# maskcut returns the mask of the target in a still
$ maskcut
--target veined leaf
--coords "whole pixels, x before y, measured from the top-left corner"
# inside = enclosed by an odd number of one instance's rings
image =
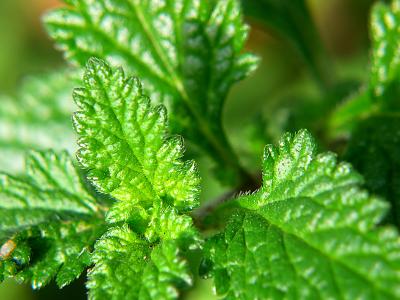
[[[143,81],[144,90],[153,100],[165,105],[171,113],[170,122],[172,132],[181,134],[191,143],[203,149],[213,157],[217,163],[234,173],[244,173],[226,139],[222,127],[221,117],[224,100],[231,85],[249,74],[257,66],[257,58],[249,54],[241,54],[247,35],[248,28],[243,24],[238,0],[210,1],[188,0],[169,1],[148,0],[144,1],[132,0],[127,1],[119,0],[103,1],[75,0],[66,2],[70,6],[55,10],[46,16],[45,20],[50,34],[65,53],[67,58],[81,65],[85,64],[90,57],[95,56],[126,67],[128,71],[140,77]]]
[[[57,283],[61,286],[68,284],[80,275],[84,268],[90,264],[90,258],[89,254],[95,241],[103,233],[103,204],[95,200],[86,189],[78,170],[67,153],[42,152],[44,153],[31,153],[27,158],[25,175],[17,177],[4,174],[0,175],[0,240],[4,243],[1,249],[0,271],[0,280],[13,275],[24,281],[30,281],[34,288],[39,288],[48,283],[53,277],[57,277]]]
[[[327,87],[330,80],[326,63],[328,57],[323,46],[318,32],[308,7],[307,1],[303,0],[241,0],[245,14],[259,23],[266,25],[267,28],[280,34],[282,38],[288,42],[289,46],[293,47],[294,50],[298,52],[314,78],[323,88]]]
[[[393,0],[390,6],[380,3],[376,4],[373,9],[371,22],[372,26],[372,44],[373,48],[370,85],[375,97],[382,97],[394,83],[398,83],[400,74],[400,46],[399,42],[400,34],[398,29],[400,26],[400,0]]]
[[[90,299],[119,299],[123,297],[139,299],[177,299],[179,289],[191,284],[191,279],[184,256],[180,254],[190,248],[199,246],[200,240],[190,217],[185,214],[198,204],[199,181],[194,162],[182,162],[183,148],[182,141],[175,137],[167,137],[167,127],[166,112],[163,106],[154,107],[150,105],[150,100],[143,94],[141,84],[137,78],[126,77],[121,69],[113,69],[103,61],[96,59],[90,59],[84,77],[84,88],[75,90],[74,98],[80,109],[74,116],[75,126],[80,138],[78,156],[79,160],[89,173],[89,178],[101,192],[112,195],[116,200],[107,215],[107,221],[115,227],[102,237],[96,245],[94,253],[94,267],[89,276],[88,288]]]
[[[260,299],[273,298],[302,299],[358,299],[397,299],[400,295],[400,240],[397,232],[390,228],[377,228],[376,224],[382,219],[388,205],[359,188],[363,179],[346,163],[337,163],[335,156],[330,153],[316,154],[315,142],[307,131],[301,131],[295,135],[288,134],[283,137],[278,147],[268,146],[265,151],[263,171],[263,187],[253,195],[245,195],[235,200],[240,208],[238,214],[232,218],[224,232],[209,240],[207,247],[208,258],[213,262],[213,273],[218,294],[229,299]]]
[[[76,83],[76,72],[65,70],[39,77],[31,77],[26,80],[15,98],[8,97],[4,96],[0,97],[0,168],[6,170],[10,170],[21,171],[23,167],[23,158],[26,151],[33,150],[41,150],[50,148],[59,150],[66,149],[72,150],[75,140],[71,126],[71,115],[73,110],[72,91]]]
[[[80,109],[74,116],[75,127],[79,137],[79,145],[78,158],[80,162],[89,172],[89,177],[100,191],[111,195],[118,200],[125,210],[134,212],[137,207],[150,208],[154,202],[162,201],[171,205],[182,211],[187,211],[198,205],[199,180],[194,163],[182,161],[183,149],[182,141],[177,137],[167,138],[167,118],[164,106],[151,107],[149,99],[143,94],[141,84],[137,78],[126,77],[121,69],[114,70],[104,62],[93,58],[88,64],[84,79],[84,88],[75,90],[74,98]],[[123,219],[121,214],[114,214],[116,218]],[[114,209],[118,209],[118,205]]]
[[[119,299],[123,298],[138,299],[177,299],[179,294],[179,289],[187,287],[191,285],[193,280],[186,261],[182,257],[179,243],[175,240],[163,239],[161,243],[152,244],[140,237],[126,226],[114,228],[104,235],[96,244],[94,255],[95,267],[89,272],[89,280],[87,285],[89,289],[89,299]],[[174,234],[180,234],[175,229]]]

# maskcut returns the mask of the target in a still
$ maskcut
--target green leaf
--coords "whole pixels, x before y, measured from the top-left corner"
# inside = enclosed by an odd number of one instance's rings
[[[241,54],[247,36],[248,28],[243,24],[239,1],[235,0],[219,1],[204,1],[192,0],[164,1],[148,0],[144,1],[132,0],[68,1],[69,7],[57,9],[48,14],[45,19],[48,31],[69,59],[83,66],[92,55],[112,63],[125,66],[127,70],[142,78],[145,92],[156,102],[164,104],[171,113],[170,123],[172,132],[182,134],[188,141],[211,155],[218,164],[235,173],[245,176],[223,132],[221,117],[224,101],[231,85],[235,82],[245,77],[256,68],[258,58],[249,54]]]
[[[400,111],[400,105],[398,99],[400,92],[399,84],[400,80],[400,45],[398,41],[400,38],[400,33],[398,29],[400,26],[400,0],[393,0],[391,5],[387,5],[382,3],[378,3],[373,7],[371,17],[371,27],[372,47],[371,64],[368,81],[360,91],[352,96],[334,111],[329,119],[328,126],[329,134],[333,137],[346,135],[350,135],[364,119],[386,112]]]
[[[75,127],[79,137],[79,145],[78,158],[83,167],[88,170],[89,178],[100,191],[111,195],[121,203],[111,209],[112,221],[124,221],[136,211],[138,207],[148,208],[158,201],[162,201],[183,211],[188,211],[198,205],[199,180],[194,162],[182,162],[183,150],[182,140],[176,137],[167,137],[167,120],[166,111],[163,106],[152,107],[150,101],[143,93],[141,84],[137,78],[126,77],[121,69],[112,69],[104,62],[93,58],[88,64],[84,78],[84,88],[75,90],[74,98],[80,109],[74,116]],[[124,215],[120,213],[114,214],[113,209],[130,212]]]
[[[235,200],[240,208],[237,214],[231,219],[224,232],[212,238],[207,245],[207,258],[212,261],[217,293],[229,299],[265,299],[269,298],[308,299],[397,299],[400,295],[399,283],[400,277],[399,237],[396,231],[390,228],[379,228],[375,225],[380,221],[387,208],[385,203],[360,189],[363,180],[347,163],[337,163],[335,155],[331,153],[317,154],[314,140],[307,131],[301,131],[294,135],[285,134],[277,147],[267,146],[265,151],[263,171],[263,186],[254,194],[242,196]]]
[[[71,95],[73,88],[76,83],[76,72],[69,70],[60,70],[60,71],[41,76],[27,78],[15,97],[0,96],[0,103],[1,107],[0,114],[0,168],[4,170],[15,171],[21,171],[23,168],[23,158],[26,151],[34,149],[37,150],[42,150],[50,148],[59,150],[66,149],[72,150],[75,140],[71,126],[71,114],[73,110],[73,103]]]
[[[366,181],[366,186],[370,191],[387,199],[391,204],[391,210],[388,216],[388,221],[400,228],[400,158],[399,154],[400,148],[400,119],[398,116],[382,115],[369,118],[361,123],[354,132],[345,155],[346,159],[350,161],[358,171],[362,173]]]
[[[398,129],[400,112],[399,97],[400,93],[399,84],[400,73],[399,50],[400,50],[398,41],[400,37],[398,29],[400,25],[400,1],[396,0],[390,5],[380,3],[376,4],[372,11],[372,28],[371,32],[373,49],[369,82],[362,90],[339,107],[331,116],[328,128],[332,136],[348,135],[350,139],[346,155],[347,159],[362,173],[366,180],[366,186],[373,192],[386,198],[391,204],[391,211],[387,220],[395,225],[400,226],[397,184],[398,154],[399,149],[398,136]]]
[[[167,136],[167,125],[166,112],[163,106],[152,107],[149,99],[143,95],[141,84],[137,78],[126,77],[121,69],[114,69],[102,60],[92,59],[88,63],[84,77],[84,88],[74,90],[74,98],[80,109],[74,116],[75,127],[79,135],[79,145],[78,158],[84,168],[88,170],[88,178],[92,181],[99,191],[113,196],[116,201],[107,213],[107,221],[115,226],[96,243],[93,259],[95,265],[90,273],[88,284],[90,299],[119,299],[123,297],[145,299],[175,299],[178,295],[178,290],[191,284],[191,276],[187,268],[184,252],[200,246],[200,240],[190,217],[184,214],[198,205],[199,179],[194,162],[186,162],[182,161],[183,147],[181,139]]]
[[[375,97],[382,97],[390,89],[392,84],[399,82],[400,70],[400,45],[398,41],[400,37],[399,29],[400,25],[400,0],[393,0],[390,6],[382,3],[376,4],[372,12],[372,18],[371,22],[372,26],[372,45],[373,49],[372,56],[370,85]]]
[[[95,241],[103,232],[104,204],[96,200],[87,190],[78,169],[66,152],[59,154],[49,151],[47,152],[33,152],[27,157],[25,174],[18,177],[5,174],[0,174],[0,241],[6,241],[1,248],[0,273],[0,280],[15,275],[18,279],[31,282],[33,288],[39,288],[45,285],[55,277],[60,287],[66,285],[79,276],[84,269],[91,263],[89,254]]]
[[[96,244],[94,255],[95,267],[89,272],[89,280],[87,285],[89,289],[89,299],[119,299],[123,298],[136,299],[177,299],[179,294],[178,290],[190,286],[193,280],[186,261],[180,256],[181,252],[177,241],[165,239],[160,243],[152,244],[140,237],[126,226],[113,228],[105,234]]]

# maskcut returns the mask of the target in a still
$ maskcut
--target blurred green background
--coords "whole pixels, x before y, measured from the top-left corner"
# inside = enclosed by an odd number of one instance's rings
[[[340,150],[340,146],[326,144],[315,113],[321,114],[324,110],[336,105],[362,82],[368,68],[369,50],[368,25],[369,11],[373,1],[367,0],[308,0],[307,4],[321,42],[312,40],[311,48],[318,44],[322,45],[318,52],[318,66],[313,68],[308,65],[301,52],[282,32],[276,32],[271,24],[265,24],[255,15],[246,17],[252,28],[247,48],[261,56],[262,60],[260,67],[254,75],[234,87],[230,93],[225,109],[224,122],[227,132],[237,151],[245,157],[251,146],[253,154],[245,163],[251,166],[259,165],[263,145],[275,141],[282,131],[291,128],[309,127],[320,139],[322,146],[334,150]],[[43,12],[60,4],[57,0],[0,0],[0,93],[14,95],[20,82],[27,75],[39,74],[63,65],[62,56],[56,51],[47,36],[40,20]],[[8,281],[0,285],[0,300],[47,299],[85,299],[85,291],[82,280],[60,292],[54,285],[37,292],[32,292],[29,287]],[[206,174],[203,183],[206,188],[202,199],[208,199],[220,193],[221,189]],[[208,283],[203,281],[197,289],[188,293],[184,298],[197,299],[210,299],[210,289],[204,288]],[[248,124],[261,124],[258,128]],[[315,74],[319,74],[318,78],[324,80],[316,80]],[[287,17],[283,13],[278,19]]]

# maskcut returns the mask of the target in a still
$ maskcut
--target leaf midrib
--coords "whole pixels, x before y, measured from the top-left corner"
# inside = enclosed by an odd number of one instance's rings
[[[191,101],[180,77],[178,76],[166,57],[159,44],[155,38],[150,26],[146,20],[140,7],[134,2],[128,1],[128,3],[132,8],[137,16],[140,23],[149,41],[159,58],[165,69],[172,75],[173,79],[171,85],[175,88],[186,105],[190,113],[192,114],[199,126],[200,130],[217,152],[222,160],[228,164],[240,170],[241,168],[236,158],[235,160],[235,154],[231,151],[227,151],[225,147],[220,142],[218,138],[214,134],[208,125],[208,123],[197,111],[193,106]]]
[[[139,165],[138,170],[134,169],[131,164],[126,165],[130,170],[143,174],[142,178],[147,181],[148,185],[151,189],[151,193],[156,197],[158,197],[158,193],[154,188],[154,182],[150,179],[146,173],[142,160],[136,152],[134,148],[127,137],[124,121],[120,119],[118,115],[114,109],[115,109],[109,96],[107,92],[107,88],[102,80],[96,74],[95,76],[96,80],[101,86],[102,91],[104,96],[107,103],[103,104],[104,107],[109,109],[123,137],[118,136],[117,134],[109,130],[107,126],[102,126],[103,130],[109,131],[109,134],[119,139],[122,143],[126,144],[127,147],[131,153],[137,161]],[[92,99],[94,103],[100,103],[94,97]],[[126,103],[126,97],[124,97],[122,102]],[[138,95],[140,99],[143,95]],[[86,89],[90,89],[89,85]],[[136,105],[140,105],[138,102]],[[140,100],[136,99],[137,102]],[[113,156],[110,154],[111,158]]]
[[[395,296],[388,291],[383,288],[385,287],[377,286],[374,281],[370,279],[363,274],[359,272],[350,265],[344,262],[340,260],[342,259],[331,256],[307,241],[306,238],[296,232],[293,232],[285,230],[282,225],[269,219],[268,217],[259,213],[255,210],[244,208],[242,208],[250,212],[256,214],[267,222],[267,223],[272,225],[279,229],[282,233],[283,236],[288,234],[293,236],[322,256],[326,258],[330,263],[335,262],[351,272],[355,274],[360,278],[361,278],[368,284],[372,285],[374,290],[378,290],[387,295],[391,297]],[[287,201],[289,199],[283,199]],[[268,204],[264,205],[267,206]]]

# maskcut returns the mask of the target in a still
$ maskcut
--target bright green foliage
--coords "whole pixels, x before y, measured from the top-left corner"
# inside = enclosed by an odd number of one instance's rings
[[[90,299],[120,299],[126,297],[134,299],[175,299],[178,295],[178,289],[191,284],[191,278],[184,259],[180,254],[183,250],[199,246],[199,239],[193,226],[191,218],[180,213],[186,212],[198,205],[199,180],[194,163],[182,161],[183,149],[182,140],[173,137],[167,138],[166,110],[163,106],[152,107],[147,97],[143,95],[141,84],[137,78],[126,77],[121,69],[113,69],[103,61],[96,59],[90,59],[84,77],[84,88],[75,90],[74,98],[80,109],[74,116],[75,127],[80,137],[78,156],[80,162],[89,172],[88,177],[101,192],[111,195],[117,200],[106,216],[109,223],[127,222],[130,226],[114,227],[96,243],[93,260],[95,264],[89,276],[88,288]]]
[[[177,137],[167,138],[167,118],[164,106],[151,107],[149,100],[143,93],[141,84],[137,78],[126,77],[121,69],[112,70],[105,62],[93,58],[89,63],[84,78],[84,88],[75,90],[74,98],[80,109],[74,116],[74,124],[79,137],[79,145],[78,158],[83,167],[89,171],[89,177],[95,185],[101,192],[109,194],[121,202],[122,207],[131,217],[139,207],[148,208],[159,201],[167,203],[182,211],[187,211],[198,205],[198,197],[199,181],[194,163],[181,161],[183,150],[182,141]],[[112,221],[126,220],[122,214],[113,214]]]
[[[76,73],[69,70],[63,70],[39,77],[32,77],[25,80],[23,85],[15,98],[2,96],[0,100],[0,168],[9,171],[14,170],[18,171],[22,170],[24,152],[35,149],[36,150],[51,148],[59,150],[66,149],[73,149],[75,140],[71,126],[71,115],[73,108],[71,97],[71,91],[76,85]]]
[[[18,177],[5,174],[0,175],[0,240],[4,243],[1,249],[0,272],[0,278],[16,275],[18,279],[31,282],[33,288],[39,288],[55,277],[59,286],[63,286],[69,283],[80,275],[84,268],[90,264],[89,253],[95,241],[104,231],[102,205],[86,189],[80,173],[69,156],[65,153],[57,154],[50,152],[37,153],[33,152],[27,157],[25,174]]]
[[[108,208],[109,203],[95,199],[100,196],[89,193],[81,173],[66,153],[58,155],[52,152],[33,153],[27,158],[25,175],[18,177],[3,174],[0,181],[0,237],[4,243],[1,249],[0,280],[13,275],[18,279],[31,282],[34,288],[40,288],[54,278],[61,287],[76,279],[88,266],[95,264],[89,275],[88,287],[92,299],[119,299],[123,296],[145,299],[176,299],[180,290],[192,284],[192,278],[185,259],[185,252],[200,246],[200,239],[190,217],[184,214],[198,204],[199,181],[194,162],[182,162],[183,147],[181,139],[167,136],[166,112],[162,106],[152,107],[147,97],[143,95],[140,82],[135,78],[127,78],[121,69],[112,70],[104,61],[93,59],[89,62],[84,78],[84,88],[75,90],[74,97],[80,109],[74,116],[76,130],[80,136],[78,159],[88,171],[88,177],[100,191],[115,198],[114,206]],[[98,240],[106,230],[106,210],[108,222],[116,224]]]
[[[127,226],[113,228],[96,243],[94,257],[95,267],[90,271],[89,276],[88,287],[90,291],[89,296],[90,299],[120,299],[124,298],[133,299],[176,299],[179,295],[178,290],[192,285],[192,277],[188,269],[187,262],[180,257],[181,252],[179,243],[175,240],[171,239],[164,239],[159,243],[150,243],[142,238],[127,227]],[[179,234],[185,231],[180,232],[173,228],[168,228],[170,234]]]
[[[301,131],[294,135],[287,134],[281,140],[278,147],[268,146],[265,151],[263,170],[263,187],[254,194],[241,196],[236,201],[241,210],[231,220],[223,233],[216,236],[208,242],[207,253],[214,265],[212,273],[215,277],[217,293],[229,299],[265,299],[269,298],[308,299],[394,299],[400,296],[399,282],[400,278],[400,243],[398,235],[392,228],[375,228],[387,208],[384,202],[370,196],[359,188],[362,181],[360,176],[346,163],[337,163],[335,155],[331,153],[316,154],[315,142],[307,131]]]
[[[381,226],[386,221],[399,225],[400,163],[397,153],[400,148],[399,95],[399,56],[400,0],[393,1],[392,5],[377,4],[373,10],[371,71],[366,85],[326,120],[325,116],[351,84],[338,82],[331,85],[325,66],[326,61],[305,0],[243,0],[247,12],[280,32],[300,52],[312,71],[324,101],[305,100],[301,94],[290,105],[277,101],[270,106],[287,120],[276,123],[281,117],[268,117],[266,121],[276,128],[307,126],[317,131],[326,146],[335,148],[337,140],[329,137],[351,136],[347,156],[366,177],[365,186],[378,195],[374,197],[361,188],[364,180],[348,163],[339,163],[332,152],[317,154],[315,141],[307,131],[283,135],[278,147],[266,146],[262,171],[262,184],[245,170],[225,136],[222,123],[224,101],[231,86],[255,69],[258,58],[242,51],[249,31],[243,22],[239,0],[64,0],[66,6],[52,11],[45,17],[48,30],[68,59],[77,66],[86,66],[82,85],[72,95],[79,109],[72,118],[78,138],[78,167],[66,152],[32,152],[26,159],[26,171],[17,177],[0,172],[0,281],[13,277],[38,289],[54,279],[61,288],[86,272],[89,299],[175,299],[187,296],[181,292],[194,286],[200,256],[204,257],[200,272],[213,277],[218,297],[231,299],[400,299],[400,239],[395,229]],[[26,84],[15,101],[2,99],[0,117],[0,166],[14,162],[26,148],[71,148],[72,134],[68,131],[71,108],[70,91],[76,82],[76,72],[67,70]],[[183,139],[173,134],[180,134],[189,140],[191,158],[200,148],[217,163],[216,175],[230,185],[230,191],[194,212],[199,204],[200,182],[195,162],[184,160]],[[238,134],[241,152],[266,142],[250,138],[248,146]],[[377,196],[386,196],[393,207],[388,219],[383,219],[389,205]],[[267,136],[260,121],[252,136]],[[120,65],[138,78],[129,76],[113,65]],[[236,193],[242,193],[237,199],[220,203]],[[210,237],[205,245],[198,228]],[[312,87],[305,86],[303,92],[315,96]],[[218,193],[207,189],[204,194]],[[245,192],[260,186],[256,192]],[[153,107],[150,98],[159,105]]]
[[[390,89],[392,85],[399,82],[400,70],[400,46],[399,42],[400,34],[399,30],[400,22],[400,0],[393,0],[390,6],[380,3],[375,6],[372,13],[372,44],[373,48],[370,85],[375,97],[381,97]]]
[[[231,84],[247,76],[257,66],[257,58],[249,54],[241,54],[247,35],[248,28],[243,24],[238,0],[210,1],[188,0],[168,1],[148,0],[144,1],[132,0],[90,1],[69,0],[68,7],[55,10],[46,16],[46,22],[49,33],[64,51],[67,58],[81,65],[85,64],[90,57],[95,56],[120,65],[141,78],[145,91],[152,99],[167,106],[170,113],[171,132],[181,134],[193,144],[203,149],[214,158],[216,162],[236,172],[240,167],[236,158],[226,140],[221,123],[221,116],[224,100]]]

